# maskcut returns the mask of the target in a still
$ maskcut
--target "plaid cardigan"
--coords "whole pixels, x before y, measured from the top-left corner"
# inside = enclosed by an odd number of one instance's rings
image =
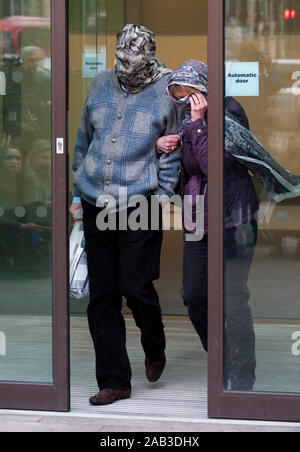
[[[97,75],[92,82],[85,100],[75,143],[73,169],[74,178],[73,183],[73,195],[75,199],[82,198],[93,205],[97,205],[97,200],[106,196],[114,198],[117,208],[120,208],[120,192],[126,192],[127,200],[134,195],[142,195],[147,196],[154,194],[159,197],[162,202],[167,202],[168,198],[173,195],[178,179],[178,173],[181,151],[177,150],[170,154],[158,154],[156,147],[156,140],[163,135],[177,134],[178,126],[178,117],[180,113],[174,103],[166,95],[167,76],[137,94],[129,94],[121,89],[113,70],[107,70]]]

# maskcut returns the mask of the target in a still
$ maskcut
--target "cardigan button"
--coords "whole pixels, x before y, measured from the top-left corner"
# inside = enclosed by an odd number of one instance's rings
[[[202,133],[202,129],[198,129],[197,131],[200,135]]]

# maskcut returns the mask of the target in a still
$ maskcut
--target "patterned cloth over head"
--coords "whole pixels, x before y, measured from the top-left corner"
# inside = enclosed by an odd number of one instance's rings
[[[155,82],[171,71],[164,66],[155,56],[156,50],[155,36],[153,32],[142,26],[129,24],[125,26],[123,30],[118,34],[117,41],[117,47],[115,63],[114,65],[117,78],[124,89],[132,93],[138,92]]]

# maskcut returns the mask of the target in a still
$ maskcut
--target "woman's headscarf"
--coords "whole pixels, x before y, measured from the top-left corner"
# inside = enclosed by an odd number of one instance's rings
[[[235,158],[244,166],[255,175],[276,203],[286,199],[300,196],[300,178],[280,166],[252,133],[238,122],[232,113],[225,109],[225,150]],[[169,87],[174,84],[189,86],[198,89],[206,98],[208,94],[208,66],[201,62],[196,60],[191,60],[184,63],[171,74],[168,80],[167,93],[170,97]],[[179,127],[179,133],[181,133],[186,125],[192,121],[191,116],[191,109],[188,98],[182,100],[175,101],[179,106],[183,107],[184,113],[184,118]]]
[[[132,93],[136,93],[142,90],[151,84],[156,82],[171,71],[164,66],[155,56],[156,50],[155,36],[153,32],[142,26],[129,24],[125,26],[123,30],[118,34],[117,41],[117,46],[116,57],[114,65],[117,77],[122,87]]]

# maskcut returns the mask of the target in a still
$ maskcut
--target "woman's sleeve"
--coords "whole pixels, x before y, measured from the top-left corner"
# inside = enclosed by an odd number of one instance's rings
[[[208,127],[206,121],[201,119],[199,119],[189,124],[184,128],[183,139],[183,147],[186,142],[190,142],[192,151],[202,173],[208,178]]]
[[[208,126],[206,120],[199,119],[185,126],[184,132],[183,141],[187,140],[187,141],[191,142],[192,147],[192,151],[202,173],[208,178]],[[224,166],[227,171],[231,167],[235,160],[231,155],[226,152],[224,154]]]
[[[177,150],[169,154],[164,153],[158,154],[158,161],[159,165],[158,170],[158,187],[154,194],[159,198],[162,203],[167,203],[174,194],[174,191],[178,182],[178,174],[181,156],[181,148],[178,148]],[[179,120],[178,116],[179,110],[174,106],[173,102],[169,102],[165,114],[165,126],[162,137],[178,133],[178,126]]]

